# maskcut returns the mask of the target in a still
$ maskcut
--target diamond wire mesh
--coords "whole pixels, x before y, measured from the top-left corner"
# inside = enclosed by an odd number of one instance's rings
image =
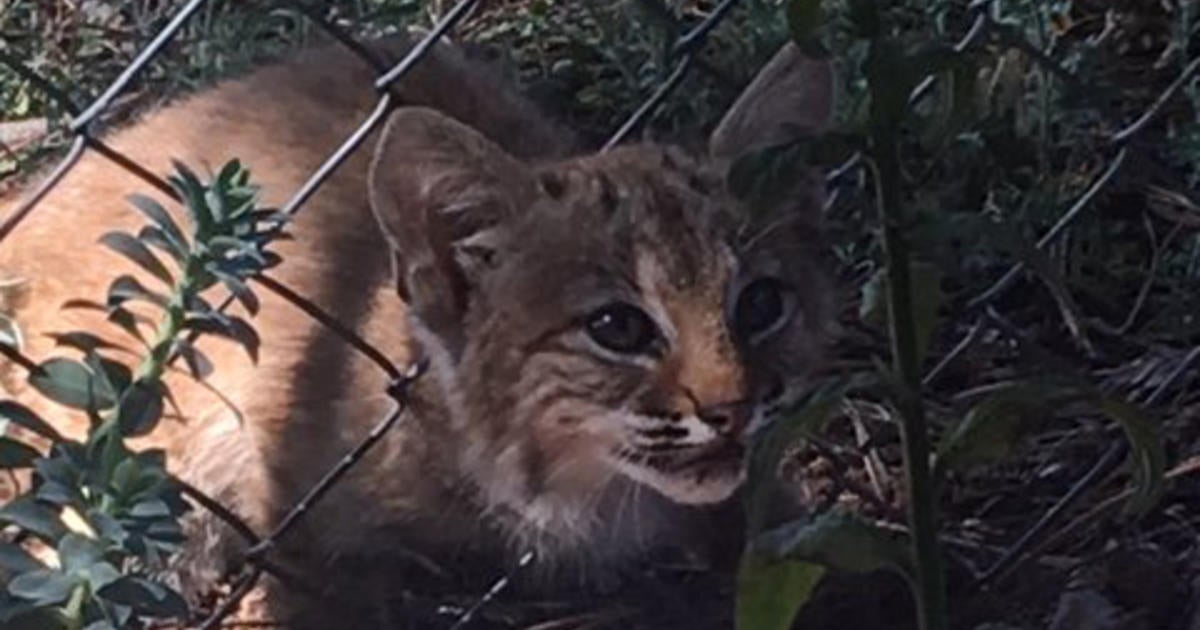
[[[387,374],[393,407],[358,444],[318,481],[267,536],[260,536],[226,507],[185,483],[185,494],[231,526],[247,543],[243,569],[226,596],[199,628],[216,628],[231,615],[265,572],[302,587],[304,582],[271,562],[268,555],[273,546],[402,418],[407,387],[425,371],[422,362],[400,369],[380,350],[307,299],[270,278],[261,275],[255,279],[259,285],[288,300],[338,336]],[[178,195],[162,178],[108,146],[100,137],[100,118],[145,67],[164,49],[186,24],[211,0],[190,0],[174,14],[170,21],[100,95],[81,108],[64,91],[7,53],[0,52],[0,62],[53,100],[71,116],[67,127],[73,138],[63,157],[8,215],[0,220],[0,246],[60,182],[89,150],[106,158],[178,201]],[[483,0],[460,0],[396,64],[387,67],[370,49],[324,17],[322,12],[300,1],[287,1],[280,3],[300,13],[371,66],[378,74],[373,86],[380,96],[374,108],[290,197],[280,211],[296,216],[310,197],[353,154],[399,104],[389,90],[425,57],[435,43],[471,15]],[[609,139],[602,150],[613,148],[643,126],[686,77],[710,32],[722,22],[739,0],[723,0],[694,28],[679,34],[668,55],[673,69]],[[458,619],[455,627],[464,626],[478,609],[501,591],[511,576],[504,576]],[[6,357],[25,367],[36,366],[36,362],[9,345],[0,344]],[[526,552],[515,568],[524,568],[535,559]],[[220,307],[223,311],[233,301],[231,296]]]

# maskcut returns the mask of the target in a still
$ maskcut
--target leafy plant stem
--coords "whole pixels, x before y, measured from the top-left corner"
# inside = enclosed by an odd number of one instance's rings
[[[182,274],[173,289],[149,351],[139,366],[133,383],[152,383],[158,381],[168,366],[178,337],[182,331],[187,311],[187,304],[195,292],[196,280],[203,263],[197,255],[191,255],[186,260]],[[119,426],[119,405],[108,413],[103,425],[99,430],[105,434],[103,458],[105,478],[111,478],[117,465],[124,459],[124,439]],[[131,387],[123,394],[128,396]]]
[[[202,263],[195,254],[188,257],[184,270],[174,288],[164,316],[156,333],[156,338],[149,352],[137,370],[135,381],[145,382],[158,380],[166,369],[173,353],[176,341],[183,328],[187,310],[187,302],[195,291],[196,279]]]
[[[901,174],[897,151],[896,126],[882,125],[875,129],[874,163],[877,205],[883,228],[883,244],[888,276],[888,301],[891,347],[894,366],[900,384],[895,401],[900,414],[906,477],[909,499],[908,516],[913,535],[915,562],[914,588],[917,600],[920,626],[923,630],[943,630],[947,627],[944,577],[937,535],[936,493],[930,470],[928,432],[920,393],[921,381],[910,267],[909,247],[903,229],[903,214],[901,208]]]

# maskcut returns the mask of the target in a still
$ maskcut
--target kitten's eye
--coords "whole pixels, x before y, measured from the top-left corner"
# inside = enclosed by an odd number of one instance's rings
[[[614,303],[601,308],[588,315],[586,322],[587,333],[595,342],[608,349],[618,353],[634,354],[647,352],[657,338],[657,328],[647,315],[639,308],[625,303]]]
[[[734,313],[734,324],[737,332],[747,339],[760,335],[776,327],[787,314],[788,304],[784,286],[780,281],[770,278],[763,278],[752,282],[744,288],[738,297]]]

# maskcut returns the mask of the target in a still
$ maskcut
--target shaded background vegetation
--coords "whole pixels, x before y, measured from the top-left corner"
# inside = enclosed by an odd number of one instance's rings
[[[1033,392],[1004,411],[1023,420],[1024,430],[990,436],[995,451],[976,458],[989,464],[950,474],[941,498],[954,627],[1173,628],[1198,628],[1200,489],[1193,477],[1200,444],[1195,378],[1200,360],[1200,91],[1196,73],[1200,6],[1191,0],[1039,1],[904,0],[887,3],[889,34],[906,43],[961,41],[983,11],[991,26],[964,49],[969,71],[944,73],[914,108],[901,148],[908,229],[920,270],[916,283],[932,340],[924,362],[925,398],[933,434],[951,433],[989,395],[1017,381],[1070,373],[1148,410],[1163,439],[1169,480],[1156,508],[1135,520],[1116,510],[1132,476],[1121,452],[1106,458],[1121,433],[1094,411]],[[670,70],[664,55],[673,34],[711,12],[714,2],[495,0],[469,22],[459,36],[494,49],[550,108],[601,143]],[[83,100],[102,91],[182,3],[162,0],[65,3],[16,0],[0,8],[0,54],[19,59]],[[143,109],[323,37],[309,20],[267,2],[212,2],[114,108],[110,121],[119,124]],[[852,394],[821,438],[791,453],[783,468],[800,480],[795,490],[820,508],[838,504],[899,526],[904,519],[895,413],[880,397]],[[883,262],[870,171],[841,154],[830,160],[829,253],[843,288],[838,349],[829,377],[869,370],[889,352],[873,281]],[[695,142],[787,34],[786,2],[746,0],[719,30],[686,83],[655,117],[649,135]],[[38,88],[0,67],[1,136],[0,177],[12,183],[62,146],[62,114]],[[901,596],[863,595],[869,589],[831,582],[831,594],[808,611],[811,627],[897,627],[907,613]],[[368,0],[322,4],[319,12],[358,34],[375,35],[430,22],[446,2]],[[841,124],[861,128],[870,112],[861,65],[867,50],[844,29],[832,29],[825,42],[841,71]],[[1127,156],[1115,171],[1113,137],[1153,108],[1157,114],[1123,143]],[[845,26],[855,2],[824,2],[833,25]],[[1035,244],[1075,205],[1079,210],[1059,236],[1039,249]],[[1016,263],[1024,267],[1001,292],[988,293]],[[680,627],[693,627],[684,605]]]

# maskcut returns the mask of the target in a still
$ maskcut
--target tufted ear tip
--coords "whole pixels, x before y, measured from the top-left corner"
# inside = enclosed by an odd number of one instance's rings
[[[794,43],[787,42],[758,73],[731,107],[710,136],[709,145],[710,154],[717,159],[731,161],[750,151],[787,141],[800,133],[820,133],[830,126],[834,110],[835,92],[835,74],[831,62],[806,56]]]

